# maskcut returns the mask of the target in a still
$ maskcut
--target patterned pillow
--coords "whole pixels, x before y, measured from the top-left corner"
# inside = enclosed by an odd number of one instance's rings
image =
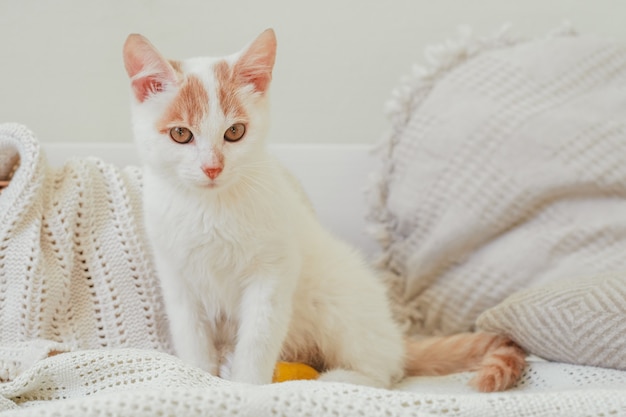
[[[370,217],[383,250],[379,265],[388,281],[396,317],[411,333],[446,334],[474,329],[477,317],[518,291],[528,289],[483,316],[481,324],[488,329],[519,335],[523,346],[556,359],[576,360],[569,342],[578,333],[562,325],[548,324],[535,334],[530,315],[549,320],[540,300],[526,307],[527,314],[514,322],[511,314],[530,298],[537,301],[547,286],[559,281],[554,297],[573,308],[563,297],[579,297],[576,292],[567,292],[568,281],[580,276],[600,276],[611,271],[626,270],[626,45],[593,36],[578,35],[567,29],[530,42],[513,39],[506,31],[488,39],[473,40],[469,35],[430,51],[425,67],[419,67],[397,88],[390,104],[391,132],[382,145],[383,168],[371,194]],[[588,320],[589,326],[615,314],[616,303],[610,307],[599,304],[595,313],[577,315],[577,320]],[[588,281],[599,293],[616,291],[604,281]],[[548,329],[564,332],[559,340],[540,337]],[[566,345],[550,347],[552,354],[538,346],[558,340]]]
[[[615,368],[626,370],[626,288],[626,271],[601,274],[574,281],[566,280],[554,284],[517,292],[498,305],[482,314],[477,321],[478,326],[485,330],[509,334],[528,351],[548,359],[572,363]]]

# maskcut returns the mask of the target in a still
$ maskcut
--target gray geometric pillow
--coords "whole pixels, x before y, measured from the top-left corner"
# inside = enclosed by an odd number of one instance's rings
[[[477,325],[484,330],[508,334],[519,344],[528,351],[547,359],[577,364],[598,366],[626,370],[626,271],[604,274],[573,281],[565,280],[554,284],[517,292],[495,307],[488,310],[478,318]]]

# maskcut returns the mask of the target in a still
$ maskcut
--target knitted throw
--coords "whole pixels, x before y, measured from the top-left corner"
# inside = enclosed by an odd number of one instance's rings
[[[70,161],[63,168],[53,168],[48,165],[32,133],[19,125],[7,124],[0,128],[0,177],[19,162],[20,166],[9,185],[0,196],[0,381],[10,379],[51,352],[85,349],[128,347],[169,351],[168,335],[160,300],[159,287],[147,250],[142,224],[141,197],[141,172],[136,168],[118,169],[97,159],[79,159]]]

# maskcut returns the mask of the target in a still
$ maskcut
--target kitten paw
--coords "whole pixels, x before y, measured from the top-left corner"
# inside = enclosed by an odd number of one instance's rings
[[[273,367],[264,367],[260,369],[252,364],[246,362],[245,366],[238,365],[235,360],[230,368],[230,374],[228,379],[234,382],[244,383],[258,385],[270,384],[272,381]]]

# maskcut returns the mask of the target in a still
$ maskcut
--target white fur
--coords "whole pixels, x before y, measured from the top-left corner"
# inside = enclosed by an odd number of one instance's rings
[[[244,90],[240,96],[250,117],[245,138],[235,143],[224,142],[223,133],[233,122],[217,105],[215,80],[211,76],[213,59],[197,58],[184,62],[184,71],[200,76],[210,95],[210,111],[193,143],[181,146],[155,130],[155,125],[176,93],[175,87],[157,94],[142,103],[133,101],[133,125],[137,142],[145,167],[145,220],[161,282],[175,350],[182,359],[215,374],[237,381],[259,384],[270,383],[276,360],[313,361],[319,352],[328,371],[321,379],[387,387],[404,375],[404,348],[402,334],[392,320],[384,287],[356,252],[320,226],[310,206],[283,167],[266,152],[263,142],[267,133],[268,108],[267,95]],[[200,168],[217,150],[224,154],[224,171],[213,181],[208,179]],[[234,63],[236,55],[227,59]]]

